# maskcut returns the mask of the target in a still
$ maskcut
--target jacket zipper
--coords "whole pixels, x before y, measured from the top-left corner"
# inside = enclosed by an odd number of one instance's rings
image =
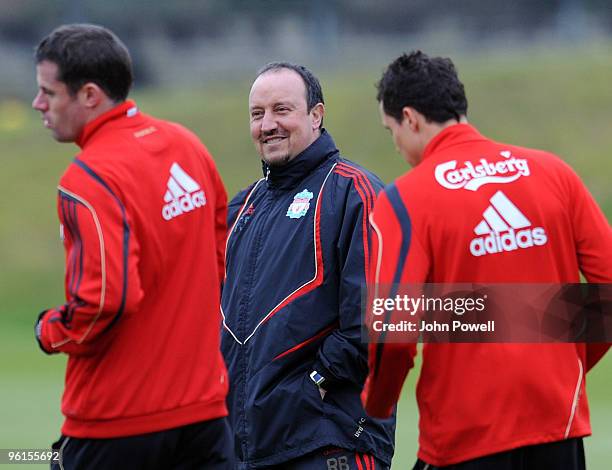
[[[240,307],[238,324],[241,326],[238,331],[241,338],[244,337],[247,328],[240,328],[247,325],[251,302],[253,280],[258,262],[259,250],[264,231],[270,212],[270,205],[271,195],[268,189],[263,189],[266,192],[259,210],[262,215],[257,227],[258,230],[254,233],[255,240],[252,246],[251,251],[247,256],[251,261],[248,283],[249,287],[246,292],[246,302]],[[242,412],[241,421],[241,427],[242,435],[240,439],[243,451],[244,461],[248,461],[249,457],[247,425],[246,408],[246,399],[248,395],[247,387],[249,354],[247,349],[251,346],[245,342],[240,345],[240,357],[243,380],[241,403]],[[270,172],[268,168],[266,178]]]

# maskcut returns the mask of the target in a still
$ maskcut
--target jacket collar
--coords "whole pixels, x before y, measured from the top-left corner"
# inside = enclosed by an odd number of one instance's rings
[[[268,187],[278,189],[290,189],[295,186],[318,166],[333,155],[339,153],[330,134],[323,128],[321,134],[313,143],[288,163],[282,166],[270,167],[262,161],[263,176],[267,176],[267,181]]]
[[[466,123],[459,123],[446,128],[436,135],[427,145],[423,153],[423,160],[424,160],[433,154],[455,145],[472,141],[477,141],[486,139],[476,130],[476,128]]]
[[[87,123],[75,143],[82,148],[86,145],[87,141],[103,126],[110,121],[116,120],[122,117],[133,117],[140,113],[134,101],[130,100],[126,100],[126,101],[118,105]]]

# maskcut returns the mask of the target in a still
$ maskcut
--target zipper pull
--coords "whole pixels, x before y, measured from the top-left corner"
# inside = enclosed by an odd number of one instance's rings
[[[271,167],[267,166],[265,179],[266,179],[267,182],[268,180],[268,179],[270,172],[270,168]]]

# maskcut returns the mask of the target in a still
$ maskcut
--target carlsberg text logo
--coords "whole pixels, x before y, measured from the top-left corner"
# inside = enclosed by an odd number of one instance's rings
[[[457,161],[455,160],[439,164],[435,169],[435,178],[440,185],[451,190],[464,188],[465,190],[475,191],[483,185],[490,183],[509,183],[514,181],[523,176],[529,176],[530,172],[527,160],[512,156],[511,151],[503,151],[499,153],[505,159],[495,162],[490,162],[485,158],[481,158],[476,165],[469,161],[464,162],[463,167],[456,169]]]
[[[546,232],[543,227],[533,227],[530,221],[525,216],[508,198],[502,191],[498,191],[490,199],[491,204],[483,213],[483,220],[473,229],[477,237],[470,242],[470,252],[477,257],[489,254],[494,254],[504,252],[510,252],[520,249],[525,249],[535,246],[544,246],[548,241]]]
[[[200,187],[177,163],[173,163],[170,169],[170,176],[167,183],[167,190],[164,196],[165,204],[162,209],[162,217],[167,221],[206,205],[206,198],[204,192]]]

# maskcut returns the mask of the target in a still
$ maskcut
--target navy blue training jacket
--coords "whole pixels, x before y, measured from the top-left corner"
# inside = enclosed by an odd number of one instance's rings
[[[395,419],[376,421],[366,416],[359,397],[367,374],[367,345],[361,343],[361,298],[368,262],[368,217],[382,183],[375,175],[340,156],[330,135],[324,129],[320,137],[287,165],[263,170],[267,176],[236,196],[229,205],[225,280],[222,298],[223,328],[222,349],[230,375],[229,410],[235,436],[236,454],[243,468],[259,468],[282,463],[326,446],[335,446],[370,454],[389,464],[394,450]],[[309,376],[314,370],[326,378],[324,386],[328,391],[322,400],[317,386]]]

